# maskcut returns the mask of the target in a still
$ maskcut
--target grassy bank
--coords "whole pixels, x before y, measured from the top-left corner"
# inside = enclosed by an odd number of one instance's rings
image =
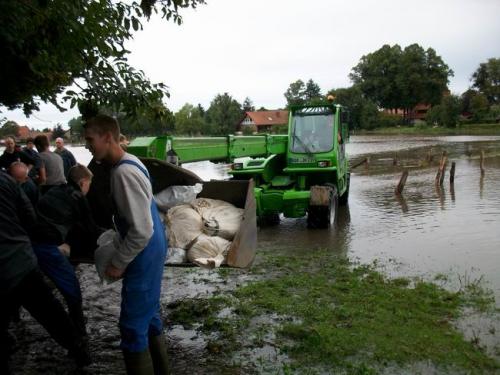
[[[406,126],[383,128],[379,128],[371,130],[358,130],[352,134],[359,135],[432,135],[500,135],[500,124],[464,124],[455,128],[419,126]]]
[[[248,372],[295,373],[321,373],[374,374],[390,368],[399,373],[424,363],[446,373],[496,373],[500,368],[498,362],[488,356],[478,343],[468,341],[454,327],[453,322],[465,307],[481,310],[494,309],[491,295],[476,286],[457,292],[450,292],[433,283],[400,278],[390,280],[372,266],[350,264],[347,260],[336,258],[326,251],[319,251],[303,257],[266,256],[250,273],[263,276],[263,280],[251,282],[229,293],[206,299],[187,299],[173,306],[170,316],[171,321],[199,330],[209,338],[207,349],[214,360],[223,361],[226,373],[239,373],[241,366]],[[273,349],[274,355],[259,357],[254,354],[266,347]],[[238,270],[222,269],[219,274],[226,277]]]

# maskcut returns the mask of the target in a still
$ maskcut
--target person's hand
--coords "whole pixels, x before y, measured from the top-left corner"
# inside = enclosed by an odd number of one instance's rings
[[[65,256],[69,258],[71,249],[69,245],[70,244],[64,243],[58,246],[59,251]]]
[[[123,276],[124,270],[116,267],[111,264],[109,264],[106,269],[105,271],[105,275],[111,279],[115,280],[120,278]]]

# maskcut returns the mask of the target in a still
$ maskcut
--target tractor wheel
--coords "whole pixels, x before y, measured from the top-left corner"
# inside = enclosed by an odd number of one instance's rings
[[[337,220],[338,212],[338,206],[339,202],[337,190],[335,185],[331,184],[324,184],[332,189],[328,206],[309,206],[308,211],[307,222],[309,228],[317,229],[321,229],[328,228],[335,226]]]
[[[349,191],[350,187],[350,173],[348,173],[347,176],[347,188],[343,195],[339,197],[339,205],[344,206],[348,204]]]
[[[261,216],[259,216],[258,221],[259,226],[272,226],[279,225],[280,223],[280,217],[279,213],[271,213],[269,214],[265,214]]]

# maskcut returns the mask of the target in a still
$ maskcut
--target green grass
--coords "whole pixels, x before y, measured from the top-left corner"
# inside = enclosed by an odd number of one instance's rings
[[[483,310],[489,308],[494,309],[490,294],[484,292],[478,284],[459,292],[450,292],[433,283],[402,278],[389,279],[372,266],[350,264],[347,260],[335,258],[327,251],[316,251],[305,257],[267,256],[256,271],[274,275],[264,280],[249,283],[226,296],[219,296],[209,299],[183,301],[171,314],[171,320],[188,325],[200,323],[199,329],[206,333],[217,333],[217,339],[210,342],[208,351],[224,352],[228,359],[231,353],[249,345],[262,346],[261,335],[254,331],[259,329],[276,334],[276,346],[290,357],[292,362],[283,367],[282,372],[313,372],[327,369],[351,374],[372,374],[389,365],[403,366],[430,360],[437,368],[463,371],[467,373],[492,373],[500,368],[495,360],[487,356],[479,346],[464,339],[463,335],[454,329],[452,321],[460,316],[461,309],[466,306]],[[267,326],[258,328],[249,323],[258,316],[278,316],[284,318],[278,322],[269,319]],[[229,306],[232,310],[232,315],[220,317],[218,311]]]
[[[385,128],[379,128],[371,130],[358,130],[354,133],[357,135],[380,135],[378,134],[403,135],[500,135],[500,124],[463,124],[455,128],[420,126],[405,126]]]

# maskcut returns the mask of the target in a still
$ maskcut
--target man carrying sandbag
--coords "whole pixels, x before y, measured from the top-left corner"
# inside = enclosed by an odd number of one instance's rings
[[[166,255],[167,243],[163,226],[153,196],[152,188],[148,171],[138,158],[125,152],[119,145],[120,128],[115,118],[103,115],[99,115],[87,121],[84,127],[87,146],[96,160],[105,162],[113,166],[111,173],[111,191],[115,208],[114,213],[114,220],[122,240],[118,249],[106,269],[106,276],[113,279],[123,278],[121,311],[120,316],[121,347],[123,351],[127,374],[165,374],[167,370],[167,358],[166,345],[162,332],[162,322],[160,316],[160,303],[161,283]]]

